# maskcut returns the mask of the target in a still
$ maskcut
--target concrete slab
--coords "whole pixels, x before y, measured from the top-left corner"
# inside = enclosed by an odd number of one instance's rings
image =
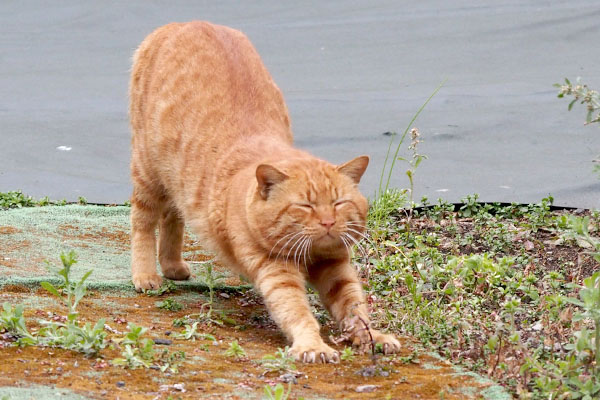
[[[578,107],[569,113],[551,85],[565,77],[582,76],[592,87],[600,88],[600,54],[596,50],[600,4],[594,0],[563,2],[524,1],[440,1],[403,3],[395,1],[276,2],[264,1],[245,2],[129,1],[80,2],[71,0],[51,4],[36,0],[7,0],[0,3],[0,191],[20,189],[31,195],[74,200],[83,195],[91,202],[110,203],[126,201],[130,192],[128,169],[129,147],[126,93],[131,54],[140,41],[156,27],[172,21],[203,19],[239,28],[250,36],[288,101],[298,146],[337,163],[363,153],[371,154],[372,162],[362,186],[369,196],[377,187],[389,138],[382,133],[403,130],[415,111],[443,79],[448,81],[416,123],[425,139],[420,150],[429,157],[416,172],[416,194],[455,201],[467,194],[479,193],[484,201],[536,202],[551,192],[559,205],[600,208],[600,181],[592,172],[591,160],[600,152],[600,137],[597,126],[583,127],[584,110]],[[405,166],[399,164],[392,181],[394,187],[406,187]]]

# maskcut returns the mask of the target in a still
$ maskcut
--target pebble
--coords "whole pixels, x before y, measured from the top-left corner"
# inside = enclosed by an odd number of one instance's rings
[[[356,387],[355,391],[359,393],[369,393],[374,391],[379,387],[376,385],[363,385]]]
[[[286,373],[279,376],[279,380],[280,380],[284,383],[290,383],[297,384],[297,379],[294,373]]]
[[[356,372],[357,375],[360,375],[364,377],[372,377],[376,375],[376,371],[375,367],[371,366],[367,366],[367,367],[362,368],[357,371]]]
[[[123,381],[117,381],[116,384],[116,386],[121,388],[125,386],[125,382]]]
[[[163,339],[157,338],[159,339],[154,339],[154,343],[158,345],[170,345],[172,344],[172,340],[167,339]]]

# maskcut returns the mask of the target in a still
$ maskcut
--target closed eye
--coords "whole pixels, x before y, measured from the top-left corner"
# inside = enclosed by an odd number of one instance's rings
[[[312,211],[314,208],[311,204],[307,203],[294,203],[294,206],[298,207],[306,211]]]
[[[334,202],[334,206],[335,208],[339,208],[345,204],[349,203],[349,200],[342,199]]]

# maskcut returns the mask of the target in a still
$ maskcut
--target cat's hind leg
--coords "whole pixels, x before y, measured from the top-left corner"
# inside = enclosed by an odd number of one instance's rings
[[[157,274],[156,263],[156,244],[155,231],[161,210],[161,203],[154,196],[150,196],[144,193],[141,184],[134,182],[134,189],[131,201],[131,258],[132,280],[137,291],[141,291],[144,289],[155,289],[161,286],[162,278]]]
[[[182,258],[184,230],[184,221],[175,208],[169,207],[164,210],[160,219],[159,228],[159,260],[163,274],[167,278],[175,280],[187,280],[190,276],[190,270],[189,266]]]

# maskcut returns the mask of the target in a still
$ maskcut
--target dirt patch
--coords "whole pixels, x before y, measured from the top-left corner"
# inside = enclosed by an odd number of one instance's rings
[[[0,234],[12,234],[21,232],[22,231],[18,229],[10,226],[0,226]]]
[[[0,341],[0,349],[4,362],[0,364],[0,386],[18,386],[24,382],[54,386],[95,398],[148,399],[166,399],[170,395],[184,399],[206,398],[220,395],[233,399],[261,398],[264,385],[281,381],[279,373],[262,374],[266,371],[255,361],[287,344],[280,332],[269,320],[263,307],[241,295],[219,300],[218,309],[227,311],[227,315],[236,322],[224,327],[203,325],[199,331],[215,335],[217,342],[198,340],[194,342],[173,338],[173,333],[182,330],[172,326],[172,320],[197,311],[202,299],[197,293],[174,293],[184,303],[186,308],[177,312],[164,311],[156,307],[157,298],[144,296],[129,298],[103,296],[95,292],[80,304],[81,319],[94,323],[97,317],[104,317],[112,331],[126,332],[126,323],[130,322],[150,328],[148,337],[173,341],[169,346],[154,345],[156,350],[185,351],[186,359],[177,373],[167,373],[151,369],[138,369],[132,370],[110,365],[110,360],[120,356],[121,350],[115,345],[102,351],[99,358],[87,358],[77,353],[58,349],[30,347],[20,348],[11,346],[5,341]],[[439,399],[441,394],[446,399],[478,398],[475,394],[487,386],[476,383],[473,379],[458,375],[446,362],[421,354],[417,363],[402,361],[412,352],[410,343],[405,342],[403,352],[398,356],[384,361],[389,375],[366,377],[358,373],[373,364],[368,355],[357,355],[353,361],[345,361],[337,365],[306,365],[298,363],[297,383],[292,385],[293,397],[337,399],[347,398],[376,399]],[[33,309],[26,310],[26,320],[31,321],[51,315],[58,319],[65,312],[59,308],[46,308],[42,311]],[[247,353],[247,357],[238,360],[227,357],[224,353],[232,340],[237,340]],[[25,301],[27,296],[13,287],[12,302]],[[376,385],[375,391],[370,393],[357,393],[356,388],[362,385]],[[186,392],[179,392],[171,385],[183,383]],[[327,326],[322,333],[325,338],[333,332]],[[123,336],[113,333],[108,336],[114,339]],[[161,391],[161,385],[168,385],[169,389]],[[28,322],[31,329],[36,324]]]
[[[30,293],[31,291],[30,289],[20,285],[6,285],[2,288],[4,292],[19,293]]]

